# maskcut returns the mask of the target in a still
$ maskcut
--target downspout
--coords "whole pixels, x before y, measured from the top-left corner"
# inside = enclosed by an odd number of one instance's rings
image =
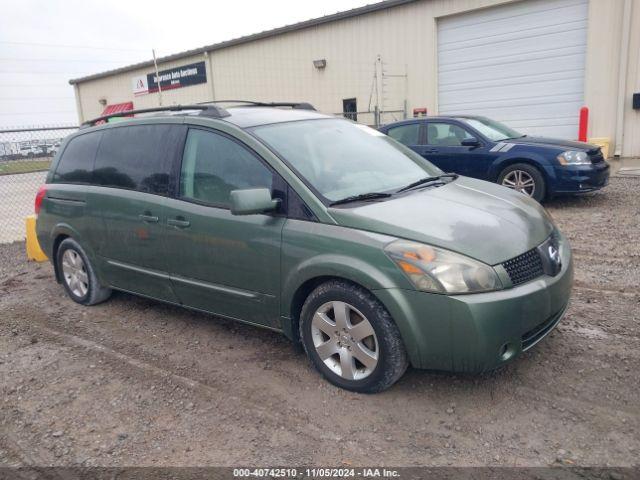
[[[632,0],[624,0],[623,13],[622,21],[623,21],[621,38],[618,77],[618,93],[616,113],[615,152],[613,156],[618,157],[622,156],[624,136],[624,120],[626,93],[626,86],[631,29],[631,20]]]
[[[215,92],[214,79],[213,70],[212,55],[210,55],[208,51],[204,51],[204,56],[208,61],[209,79],[211,90],[211,100],[214,101],[216,100]]]
[[[81,102],[79,88],[77,83],[74,83],[73,86],[76,106],[79,122],[79,124],[82,124],[85,120]]]

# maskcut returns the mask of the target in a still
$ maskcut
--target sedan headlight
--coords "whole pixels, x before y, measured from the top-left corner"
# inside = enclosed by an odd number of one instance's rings
[[[416,289],[427,292],[453,294],[483,292],[501,289],[502,285],[494,269],[486,264],[450,251],[410,241],[398,240],[386,245],[385,251],[407,276]]]
[[[559,161],[561,165],[580,165],[591,164],[588,154],[586,152],[578,151],[566,151],[557,156],[557,160]]]

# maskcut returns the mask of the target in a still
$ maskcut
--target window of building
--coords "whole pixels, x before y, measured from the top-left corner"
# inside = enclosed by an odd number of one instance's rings
[[[231,190],[265,187],[271,189],[273,181],[273,174],[256,156],[236,142],[223,135],[198,129],[189,129],[182,162],[180,194],[184,198],[191,199],[218,206],[229,206]]]
[[[344,117],[357,122],[357,99],[355,98],[343,99],[343,113]]]

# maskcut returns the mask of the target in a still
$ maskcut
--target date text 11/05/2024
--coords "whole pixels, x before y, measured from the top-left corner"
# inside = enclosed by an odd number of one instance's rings
[[[299,469],[295,468],[235,468],[233,471],[234,478],[293,478],[394,478],[399,478],[400,474],[398,470],[385,468],[303,468]]]

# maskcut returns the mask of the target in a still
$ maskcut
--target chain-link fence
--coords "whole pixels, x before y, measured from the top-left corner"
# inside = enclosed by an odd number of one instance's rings
[[[407,118],[407,70],[405,65],[384,62],[380,55],[370,60],[334,65],[333,75],[340,75],[340,87],[336,90],[327,91],[321,74],[309,65],[308,58],[261,58],[262,62],[269,61],[289,73],[284,77],[270,77],[275,92],[264,87],[264,76],[260,74],[222,79],[218,89],[225,87],[225,80],[242,93],[230,97],[269,101],[281,99],[303,99],[311,101],[322,112],[346,117],[361,123],[375,127]],[[28,128],[0,129],[0,243],[24,239],[24,217],[32,213],[34,199],[38,188],[44,181],[48,168],[64,137],[75,131],[78,127],[67,125],[50,125]],[[177,103],[186,104],[207,100],[197,95],[192,99],[184,98]],[[308,99],[309,91],[316,93]],[[236,91],[227,85],[227,90]],[[347,67],[350,75],[345,74]],[[146,105],[135,105],[140,108]]]
[[[77,130],[77,126],[62,125],[27,128],[0,129],[0,244],[24,239],[25,233],[24,218],[33,212],[35,195],[39,186],[43,184],[52,159],[59,148],[62,140],[68,135]]]

